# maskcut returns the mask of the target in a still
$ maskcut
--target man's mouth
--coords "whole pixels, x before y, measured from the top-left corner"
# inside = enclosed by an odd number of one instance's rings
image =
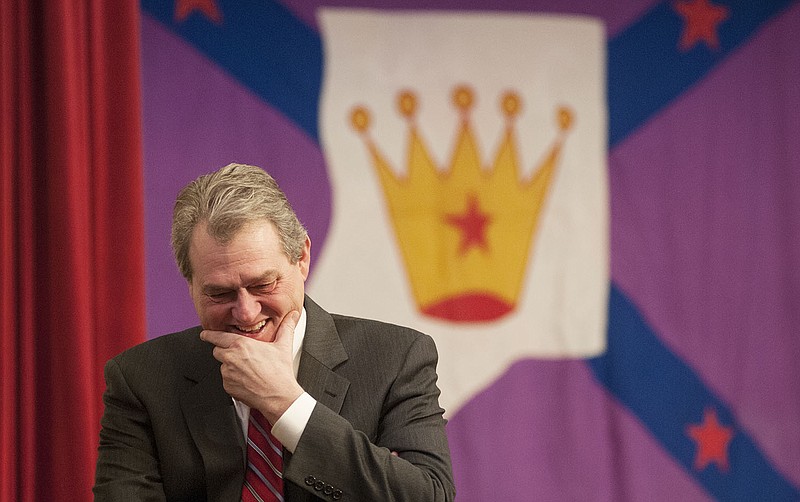
[[[267,319],[263,319],[263,320],[254,325],[249,326],[235,325],[236,329],[242,333],[246,335],[254,335],[259,333],[263,329],[267,322]]]

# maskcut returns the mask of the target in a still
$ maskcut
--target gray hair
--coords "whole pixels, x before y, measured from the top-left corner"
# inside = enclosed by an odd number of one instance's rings
[[[254,221],[267,220],[274,225],[286,255],[293,264],[300,260],[307,235],[306,229],[301,224],[283,192],[272,177],[259,167],[232,163],[212,173],[200,176],[181,190],[174,205],[171,241],[173,251],[180,273],[191,282],[192,271],[189,255],[189,250],[192,234],[198,223],[206,222],[209,235],[222,244],[229,243],[245,225]]]

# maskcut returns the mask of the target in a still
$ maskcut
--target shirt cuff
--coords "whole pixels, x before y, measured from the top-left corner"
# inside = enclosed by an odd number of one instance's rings
[[[289,452],[294,453],[294,452],[316,404],[316,400],[306,392],[305,392],[298,397],[275,423],[272,428],[271,432],[282,444]]]

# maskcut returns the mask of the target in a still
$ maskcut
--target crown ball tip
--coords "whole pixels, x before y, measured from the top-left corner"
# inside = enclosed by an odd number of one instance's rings
[[[513,91],[508,91],[502,96],[501,103],[501,108],[506,117],[510,119],[516,117],[520,113],[522,105],[521,100],[517,92]]]
[[[453,102],[458,109],[465,112],[470,110],[474,102],[474,94],[472,89],[466,85],[460,85],[455,88],[452,96]]]
[[[564,131],[570,129],[573,123],[574,118],[572,110],[565,106],[563,106],[558,109],[558,120],[560,129]]]
[[[353,126],[359,133],[363,133],[368,130],[370,123],[370,117],[369,113],[366,108],[359,106],[354,108],[351,114],[351,122]]]
[[[407,90],[399,92],[398,99],[398,109],[403,116],[407,118],[413,118],[416,114],[418,102],[416,94],[414,92]]]

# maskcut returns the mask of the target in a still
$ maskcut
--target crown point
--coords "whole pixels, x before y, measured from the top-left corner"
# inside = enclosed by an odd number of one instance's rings
[[[559,126],[562,131],[565,131],[571,128],[573,120],[573,113],[571,109],[567,107],[561,106],[558,111],[558,118]]]
[[[501,103],[502,110],[506,117],[510,119],[516,117],[519,113],[521,109],[521,101],[519,95],[514,91],[508,91],[503,95]]]
[[[413,92],[409,91],[402,91],[398,97],[398,107],[400,112],[404,117],[409,118],[413,118],[416,112],[417,108],[417,97]]]
[[[353,126],[359,133],[363,133],[369,128],[370,122],[370,116],[368,111],[363,107],[359,106],[354,108],[351,114],[351,122]]]
[[[470,87],[463,85],[455,88],[453,92],[453,102],[457,108],[463,112],[466,112],[470,110],[473,104],[474,98],[474,93]]]

